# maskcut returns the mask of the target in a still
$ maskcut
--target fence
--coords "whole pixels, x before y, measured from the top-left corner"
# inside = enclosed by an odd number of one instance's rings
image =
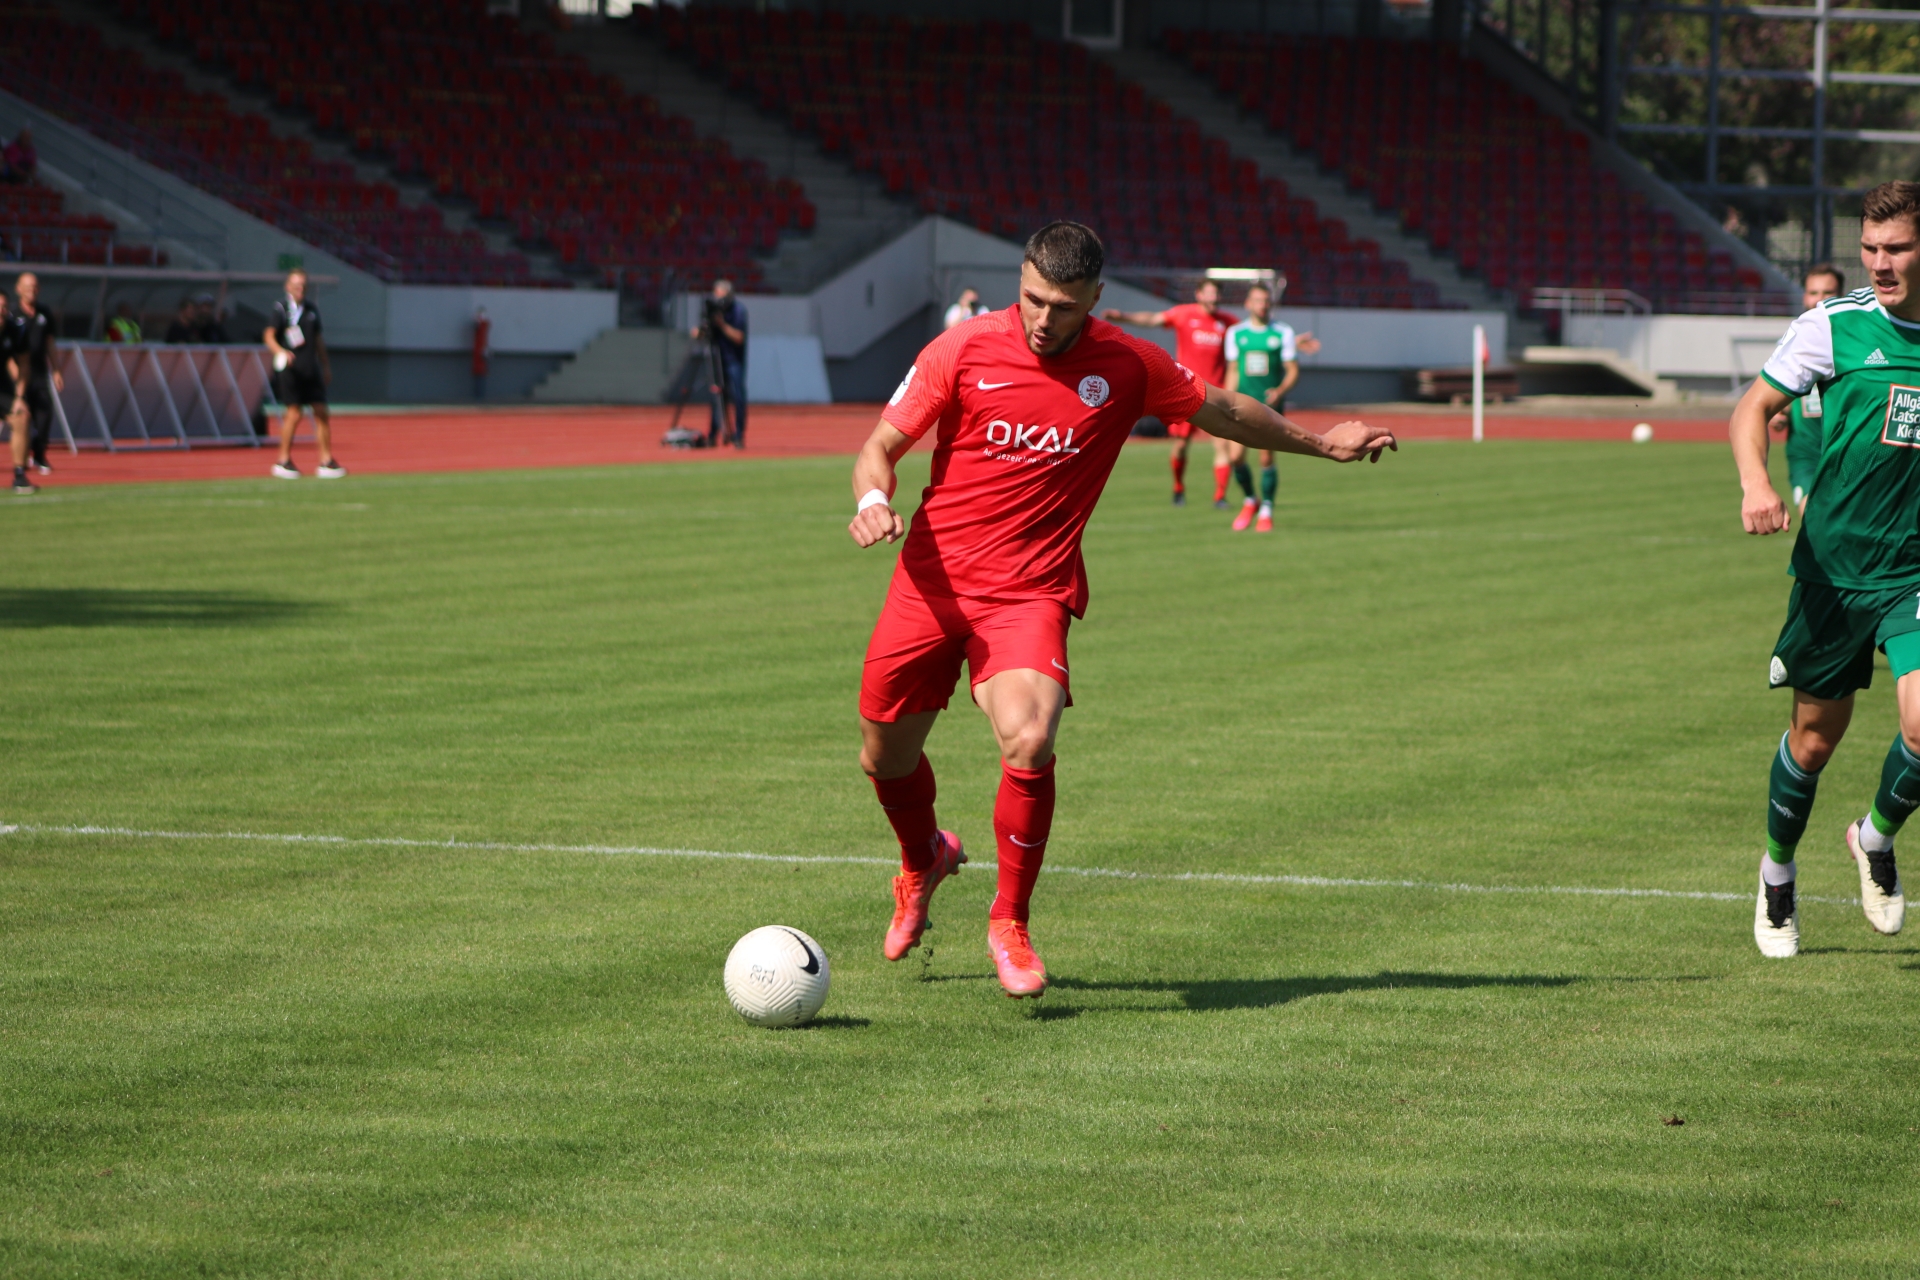
[[[65,384],[54,400],[55,426],[73,453],[84,447],[118,451],[222,445],[259,447],[264,441],[255,430],[256,414],[274,402],[268,352],[265,346],[130,345],[64,341],[56,346],[57,367]]]

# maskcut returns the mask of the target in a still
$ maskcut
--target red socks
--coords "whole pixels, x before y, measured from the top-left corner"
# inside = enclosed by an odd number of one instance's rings
[[[1170,466],[1173,478],[1173,488],[1176,493],[1184,492],[1184,476],[1186,468],[1186,458],[1182,455],[1170,456]]]
[[[1019,769],[1003,764],[1003,776],[994,807],[994,824],[998,855],[998,889],[989,918],[1027,921],[1030,896],[1043,861],[1055,805],[1054,760],[1050,759],[1041,770]]]
[[[1227,494],[1231,476],[1231,465],[1217,464],[1214,469],[1215,481],[1214,501],[1217,503],[1225,500]]]
[[[923,753],[914,772],[898,779],[872,779],[877,797],[893,828],[901,846],[903,871],[925,871],[933,866],[938,829],[935,814],[936,782],[930,763]],[[1048,809],[1050,814],[1052,798],[1050,777],[1048,783]]]

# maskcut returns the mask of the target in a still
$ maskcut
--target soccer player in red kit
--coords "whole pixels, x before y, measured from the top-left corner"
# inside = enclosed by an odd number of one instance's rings
[[[1196,290],[1194,303],[1177,305],[1161,312],[1128,312],[1111,308],[1102,311],[1102,319],[1143,327],[1171,327],[1176,333],[1176,360],[1210,386],[1223,387],[1228,377],[1224,335],[1236,321],[1232,314],[1220,309],[1218,285],[1205,279]],[[1185,504],[1184,480],[1188,447],[1194,430],[1190,421],[1169,421],[1165,424],[1172,442],[1170,463],[1173,475],[1173,505]],[[1215,508],[1224,508],[1232,464],[1225,442],[1214,441]],[[1251,495],[1251,471],[1245,481]]]
[[[922,937],[933,890],[966,860],[960,838],[936,825],[934,773],[922,750],[937,714],[947,706],[965,659],[973,700],[989,718],[1004,764],[993,817],[998,853],[998,890],[989,917],[989,948],[1008,996],[1040,996],[1048,979],[1028,933],[1028,903],[1049,837],[1054,805],[1054,743],[1062,711],[1071,704],[1066,638],[1071,618],[1083,616],[1089,590],[1080,547],[1083,530],[1137,418],[1149,412],[1252,447],[1350,461],[1398,447],[1391,433],[1352,421],[1315,436],[1252,398],[1207,385],[1152,344],[1092,317],[1102,289],[1103,248],[1093,232],[1078,223],[1055,221],[1027,242],[1017,305],[949,330],[925,348],[897,390],[853,469],[857,511],[849,532],[860,547],[907,537],[866,655],[860,699],[862,761],[901,846],[902,872],[894,881],[895,912],[882,949],[889,960],[903,958]],[[899,458],[931,431],[935,441],[931,474],[909,534],[891,504]]]

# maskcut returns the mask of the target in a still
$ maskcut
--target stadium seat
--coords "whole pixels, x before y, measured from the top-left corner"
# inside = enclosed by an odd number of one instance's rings
[[[1408,41],[1170,30],[1162,34],[1163,47],[1248,110],[1263,110],[1266,123],[1383,210],[1398,213],[1402,226],[1528,306],[1535,285],[1631,290],[1662,311],[1729,311],[1790,306],[1792,300],[1767,294],[1759,271],[1736,269],[1732,259],[1593,160],[1587,137],[1449,46]]]
[[[372,0],[339,0],[326,8],[330,40],[313,50],[300,78],[276,89],[284,106],[309,112],[318,132],[340,135],[362,154],[387,159],[400,174],[427,178],[441,196],[470,200],[481,218],[507,226],[524,243],[551,247],[568,267],[621,287],[649,278],[641,302],[652,304],[680,278],[724,272],[745,290],[763,283],[755,255],[775,249],[782,228],[811,228],[815,212],[796,183],[771,179],[758,162],[737,158],[721,143],[696,137],[690,121],[664,113],[651,98],[633,94],[509,16],[487,14],[483,0],[412,0],[403,6]],[[271,60],[274,32],[301,20],[302,6],[285,0],[120,0],[120,10],[242,84],[254,83]],[[399,241],[408,253],[452,264],[470,249],[448,232],[416,231]],[[371,234],[391,220],[357,205],[348,217]]]
[[[1066,216],[1098,227],[1119,270],[1161,288],[1192,268],[1225,265],[1277,266],[1290,272],[1289,301],[1298,304],[1435,308],[1442,305],[1433,286],[1399,272],[1364,278],[1348,265],[1380,263],[1378,245],[1351,241],[1344,226],[1322,220],[1311,202],[1294,197],[1282,182],[1261,179],[1256,166],[1120,77],[1077,44],[1040,38],[1023,24],[990,21],[924,22],[700,5],[651,11],[660,39],[851,162],[927,212],[942,214],[998,235],[1023,239],[1037,224]],[[1045,175],[1045,181],[1019,182],[1023,174]]]

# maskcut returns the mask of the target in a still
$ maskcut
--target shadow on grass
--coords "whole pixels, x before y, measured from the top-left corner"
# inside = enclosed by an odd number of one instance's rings
[[[1532,988],[1562,988],[1583,980],[1569,976],[1449,974],[1389,971],[1368,975],[1226,980],[1115,982],[1095,982],[1066,977],[1054,977],[1049,988],[1064,990],[1169,993],[1178,995],[1186,1008],[1199,1011],[1272,1007],[1315,996],[1393,989],[1463,990],[1493,987]]]
[[[306,602],[228,592],[149,590],[97,588],[13,588],[0,588],[0,629],[31,629],[61,627],[206,627],[270,625],[312,614],[315,607]]]
[[[844,1015],[831,1015],[823,1017],[817,1017],[799,1025],[788,1029],[794,1031],[837,1030],[861,1029],[871,1025],[871,1019]]]

